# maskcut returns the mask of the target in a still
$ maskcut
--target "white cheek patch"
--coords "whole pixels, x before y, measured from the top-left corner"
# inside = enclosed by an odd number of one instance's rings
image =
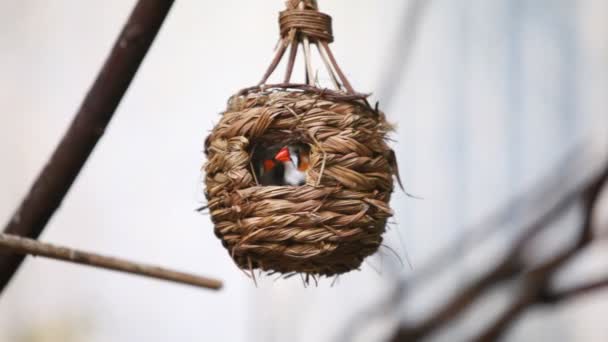
[[[285,171],[284,178],[287,185],[297,186],[304,185],[306,180],[306,173],[298,170],[299,162],[299,150],[291,146],[287,148],[289,148],[291,163],[285,163]]]
[[[286,167],[285,169],[285,173],[284,178],[285,178],[285,182],[290,185],[296,186],[305,184],[306,177],[305,173],[298,170],[291,163],[290,167]]]

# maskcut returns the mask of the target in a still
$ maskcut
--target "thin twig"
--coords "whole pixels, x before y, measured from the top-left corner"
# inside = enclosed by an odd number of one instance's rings
[[[551,292],[543,294],[540,301],[544,304],[555,304],[560,303],[567,300],[571,300],[578,297],[591,294],[595,292],[600,290],[604,290],[608,289],[608,278],[605,278],[581,285],[567,289],[558,291]]]
[[[173,4],[174,0],[158,1],[139,0],[118,38],[109,56],[66,133],[34,183],[25,198],[4,229],[5,233],[37,239],[40,234],[61,203],[95,146],[102,136],[107,126]],[[0,255],[0,293],[4,289],[20,265],[24,257],[8,253]]]
[[[138,263],[119,258],[105,256],[97,254],[54,245],[40,242],[36,240],[7,234],[0,233],[0,249],[14,253],[25,255],[41,256],[53,259],[127,273],[159,279],[192,286],[216,290],[222,288],[222,282],[218,280],[195,275],[155,266]]]
[[[273,60],[268,68],[264,74],[262,79],[258,84],[258,85],[262,85],[266,83],[280,62],[287,48],[288,43],[285,39],[281,39],[280,44],[275,54],[275,56]]]
[[[504,312],[490,325],[472,340],[480,342],[494,341],[500,338],[520,315],[532,305],[546,303],[556,299],[547,293],[555,274],[567,263],[583,251],[591,242],[591,233],[593,229],[593,217],[600,193],[608,181],[608,163],[600,172],[578,189],[571,190],[531,225],[525,228],[520,236],[502,260],[477,281],[467,286],[455,295],[436,312],[422,322],[408,326],[404,326],[398,329],[393,337],[392,341],[410,341],[419,340],[437,331],[453,320],[479,300],[488,289],[499,284],[505,280],[521,276],[523,284],[522,289]],[[532,242],[539,233],[549,228],[574,203],[582,198],[584,203],[584,221],[581,227],[578,240],[567,248],[548,260],[530,270],[526,267],[523,255],[526,247]],[[608,285],[607,281],[580,286],[582,290],[599,288]],[[575,289],[573,293],[578,293],[578,289]]]
[[[348,93],[352,94],[355,93],[355,92],[352,86],[339,66],[330,48],[328,43],[324,41],[321,42],[321,47],[325,50],[333,67],[337,73],[341,80]]]
[[[537,301],[545,286],[557,269],[570,259],[578,251],[578,247],[571,247],[525,275],[523,289],[517,298],[511,304],[489,327],[485,329],[476,337],[471,340],[475,342],[491,342],[499,340],[499,339],[525,310]]]
[[[561,266],[565,264],[587,247],[591,241],[591,237],[593,229],[593,218],[595,209],[601,192],[608,181],[608,165],[606,165],[597,177],[585,188],[583,193],[584,207],[584,221],[581,228],[578,241],[570,247],[528,273],[524,279],[525,284],[524,289],[519,296],[503,314],[474,340],[478,342],[486,342],[495,341],[502,336],[505,332],[519,316],[523,312],[535,303],[542,303],[544,300],[543,291],[550,286],[550,282],[555,274]]]
[[[287,67],[285,76],[284,81],[284,83],[288,83],[290,82],[294,67],[297,55],[297,52],[299,44],[297,40],[293,39],[290,44],[291,44],[290,50]]]
[[[320,47],[318,42],[316,42],[316,46],[318,51],[324,64],[336,89],[338,90],[342,89],[342,87],[334,71],[327,55],[324,49]]]

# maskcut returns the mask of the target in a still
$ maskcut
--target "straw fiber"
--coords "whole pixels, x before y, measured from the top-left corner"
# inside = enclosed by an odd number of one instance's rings
[[[303,86],[284,88],[249,88],[232,97],[225,112],[206,140],[205,150],[208,160],[204,168],[208,206],[215,228],[215,233],[240,268],[252,271],[256,269],[272,272],[331,276],[359,268],[364,258],[376,252],[380,245],[387,220],[393,214],[388,204],[393,187],[393,176],[397,171],[393,153],[384,141],[391,128],[382,113],[373,109],[360,97]],[[304,186],[259,186],[252,170],[251,157],[255,149],[275,143],[303,143],[310,146],[310,166]]]

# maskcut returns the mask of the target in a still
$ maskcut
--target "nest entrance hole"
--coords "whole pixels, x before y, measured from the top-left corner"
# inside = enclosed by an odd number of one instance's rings
[[[257,186],[301,186],[305,185],[311,165],[310,156],[311,148],[310,144],[291,137],[284,139],[276,139],[273,141],[259,141],[253,144],[249,152],[250,158],[250,168]]]

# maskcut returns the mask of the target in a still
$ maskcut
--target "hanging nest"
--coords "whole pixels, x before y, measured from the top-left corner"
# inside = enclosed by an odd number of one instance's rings
[[[387,135],[392,129],[381,112],[371,107],[364,96],[354,92],[335,61],[327,44],[331,39],[331,18],[319,12],[313,2],[289,1],[287,10],[281,14],[281,30],[283,37],[275,59],[258,86],[242,90],[230,98],[227,109],[204,143],[208,160],[204,168],[208,206],[215,228],[215,233],[240,268],[252,271],[256,269],[272,272],[332,276],[359,268],[364,259],[379,249],[387,221],[392,214],[389,203],[393,187],[393,177],[397,172],[394,153],[386,143]],[[306,173],[305,184],[300,186],[260,185],[251,159],[256,150],[278,142],[286,144],[296,143],[308,146],[310,150],[310,166]],[[310,44],[317,44],[337,90],[321,89],[313,84],[309,58]],[[304,47],[308,84],[289,84],[297,49],[301,43]],[[266,85],[267,80],[289,46],[292,47],[284,84]],[[310,18],[317,19],[317,26],[310,28]]]

